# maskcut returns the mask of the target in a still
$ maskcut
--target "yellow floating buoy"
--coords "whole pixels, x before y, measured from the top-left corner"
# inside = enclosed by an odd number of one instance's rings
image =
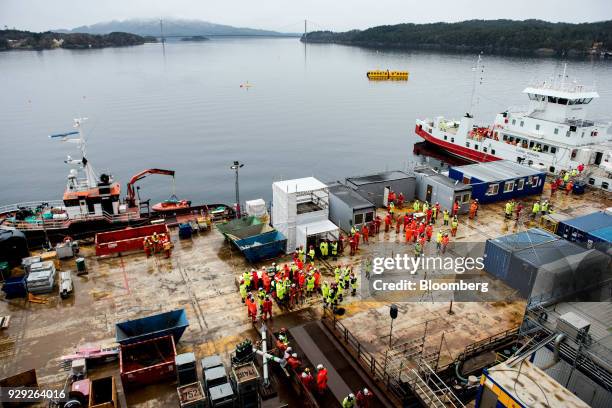
[[[367,78],[373,80],[408,80],[409,72],[407,71],[402,71],[380,70],[367,71]]]

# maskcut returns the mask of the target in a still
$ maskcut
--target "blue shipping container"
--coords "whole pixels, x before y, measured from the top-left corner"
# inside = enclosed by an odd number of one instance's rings
[[[487,240],[485,247],[484,260],[484,266],[486,271],[495,276],[501,279],[506,279],[511,256],[514,252],[560,239],[553,234],[545,230],[534,228],[525,231],[496,238]]]
[[[176,344],[178,342],[189,325],[186,315],[185,309],[180,309],[138,319],[121,322],[116,324],[116,340],[120,345],[129,344],[168,335],[172,335]]]
[[[12,298],[25,297],[27,294],[26,279],[25,275],[20,277],[13,277],[6,279],[2,288],[6,295],[6,298]]]
[[[249,262],[256,262],[278,256],[280,254],[285,252],[287,239],[278,231],[274,230],[265,233],[239,240],[233,241],[234,243]]]
[[[612,227],[612,215],[605,212],[596,212],[588,215],[578,217],[560,222],[557,229],[557,234],[566,239],[573,242],[587,242],[588,238],[588,233],[597,230],[608,227]]]

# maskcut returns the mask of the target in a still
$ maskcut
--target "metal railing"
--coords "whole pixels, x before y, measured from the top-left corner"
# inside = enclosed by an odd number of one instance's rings
[[[337,338],[342,340],[352,353],[357,362],[371,375],[373,379],[381,383],[389,391],[393,397],[402,401],[407,397],[407,392],[403,389],[401,381],[398,376],[389,374],[384,365],[374,357],[374,355],[365,350],[357,338],[338,320],[333,312],[328,308],[324,308],[323,321],[334,334]]]
[[[511,338],[517,338],[519,334],[520,326],[503,331],[494,335],[466,346],[463,352],[458,355],[455,361],[463,361],[475,353],[479,353],[481,350],[490,348],[496,344],[497,344]]]
[[[56,207],[60,207],[64,205],[63,200],[48,200],[46,201],[37,201],[23,202],[6,205],[0,206],[0,215],[18,211],[19,210],[24,208],[26,209],[49,208]]]

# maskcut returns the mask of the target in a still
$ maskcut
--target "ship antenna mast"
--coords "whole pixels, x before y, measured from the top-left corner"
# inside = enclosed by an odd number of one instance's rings
[[[478,56],[476,66],[472,68],[474,72],[472,88],[469,108],[468,113],[469,116],[473,117],[473,112],[475,103],[476,85],[476,80],[478,76],[479,70],[481,73],[479,84],[482,84],[483,79],[482,75],[484,72],[484,67],[482,64],[482,51]]]

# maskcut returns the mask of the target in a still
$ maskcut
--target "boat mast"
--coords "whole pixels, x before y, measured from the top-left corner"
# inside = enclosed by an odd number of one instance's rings
[[[469,116],[473,117],[473,112],[475,103],[476,81],[478,74],[478,72],[484,69],[484,68],[481,64],[482,60],[482,56],[481,58],[482,53],[480,53],[477,60],[476,65],[473,69],[474,71],[472,89],[471,93],[470,104],[468,112],[467,112]],[[482,84],[482,75],[480,78],[480,84]]]
[[[92,167],[87,159],[86,148],[86,140],[83,132],[82,123],[88,119],[86,118],[75,118],[74,121],[74,127],[78,130],[79,138],[77,142],[81,155],[81,163],[83,167],[87,181],[88,187],[95,187],[97,184],[97,179],[94,171]]]

